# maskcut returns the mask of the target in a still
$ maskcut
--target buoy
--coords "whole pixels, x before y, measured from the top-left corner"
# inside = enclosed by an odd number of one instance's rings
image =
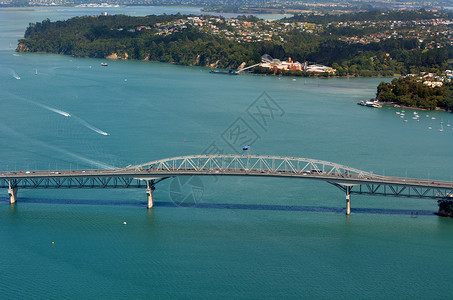
[[[53,240],[52,243],[53,244],[54,244]]]
[[[186,140],[184,140],[184,143],[186,143]]]
[[[124,220],[123,225],[127,225],[127,221],[126,223]]]

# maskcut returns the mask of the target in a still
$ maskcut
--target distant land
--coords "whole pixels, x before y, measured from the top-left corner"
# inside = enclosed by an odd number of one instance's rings
[[[417,10],[413,11],[362,12],[340,15],[298,15],[283,20],[269,21],[250,16],[240,16],[236,18],[205,16],[170,15],[135,17],[121,15],[85,17],[78,17],[63,21],[52,22],[47,20],[30,25],[26,30],[24,39],[20,40],[16,51],[54,53],[83,57],[145,60],[214,68],[233,69],[260,64],[265,53],[278,60],[303,64],[322,64],[335,71],[325,75],[334,76],[392,76],[396,74],[413,74],[423,72],[441,72],[451,68],[453,57],[453,25],[451,13]],[[269,68],[258,67],[250,70],[260,73],[307,76],[314,75],[289,67],[270,66]]]
[[[388,0],[359,0],[355,1],[343,0],[330,1],[324,0],[312,1],[314,0],[275,0],[271,1],[253,0],[87,0],[0,0],[0,7],[47,6],[103,5],[142,6],[194,6],[203,7],[206,11],[217,12],[250,13],[258,14],[263,13],[300,13],[309,12],[319,14],[332,13],[336,14],[341,13],[357,11],[400,9],[441,9],[452,6],[451,0],[433,0],[429,1],[417,0],[410,1]]]

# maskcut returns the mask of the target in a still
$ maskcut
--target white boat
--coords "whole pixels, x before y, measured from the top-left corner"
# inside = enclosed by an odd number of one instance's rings
[[[368,100],[370,101],[361,101],[357,103],[358,105],[370,107],[376,108],[380,108],[383,106],[379,104],[376,100],[372,99]]]

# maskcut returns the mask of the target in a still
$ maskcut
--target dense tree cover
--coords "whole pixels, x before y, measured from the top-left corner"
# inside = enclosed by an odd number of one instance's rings
[[[281,34],[286,42],[275,41],[240,43],[189,26],[166,36],[156,34],[155,23],[165,23],[187,17],[178,14],[157,16],[135,17],[121,15],[90,17],[78,17],[63,21],[52,22],[48,19],[35,24],[30,24],[25,33],[25,38],[19,41],[18,51],[42,52],[55,53],[84,57],[104,58],[115,53],[119,58],[168,62],[186,65],[194,65],[224,68],[237,68],[243,61],[248,65],[259,63],[262,55],[267,53],[275,58],[284,59],[290,57],[295,61],[310,61],[331,66],[337,70],[337,75],[374,76],[379,75],[388,76],[426,71],[433,72],[447,69],[448,59],[452,59],[453,47],[447,47],[430,50],[423,50],[419,41],[415,39],[391,39],[365,45],[361,44],[350,44],[339,40],[337,35],[316,35],[298,30],[294,30]],[[137,26],[147,26],[151,29],[136,31]],[[254,21],[253,17],[239,17],[247,20]]]
[[[382,82],[378,85],[376,97],[379,101],[386,102],[391,102],[405,106],[429,109],[434,109],[439,108],[453,111],[453,84],[449,83],[445,84],[441,87],[430,87],[410,77],[404,77],[397,79],[393,79],[391,83]]]
[[[164,23],[182,18],[182,15],[170,15],[139,17],[132,17],[120,15],[112,16],[88,17],[78,17],[63,21],[52,22],[48,19],[40,23],[32,24],[27,28],[24,39],[19,41],[18,51],[43,52],[56,53],[84,57],[104,58],[115,53],[121,58],[158,61],[175,63],[187,65],[197,65],[206,66],[213,65],[224,68],[237,67],[243,62],[253,64],[260,61],[260,55],[252,44],[238,44],[200,31],[190,27],[167,36],[156,35],[156,30],[152,28],[156,23]],[[151,30],[138,31],[134,30],[139,26],[150,26]]]

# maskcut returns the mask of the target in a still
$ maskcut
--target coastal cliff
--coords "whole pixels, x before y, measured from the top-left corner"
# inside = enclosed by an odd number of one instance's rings
[[[24,44],[26,43],[20,42],[19,43],[16,50],[18,52],[30,52],[30,49]]]

